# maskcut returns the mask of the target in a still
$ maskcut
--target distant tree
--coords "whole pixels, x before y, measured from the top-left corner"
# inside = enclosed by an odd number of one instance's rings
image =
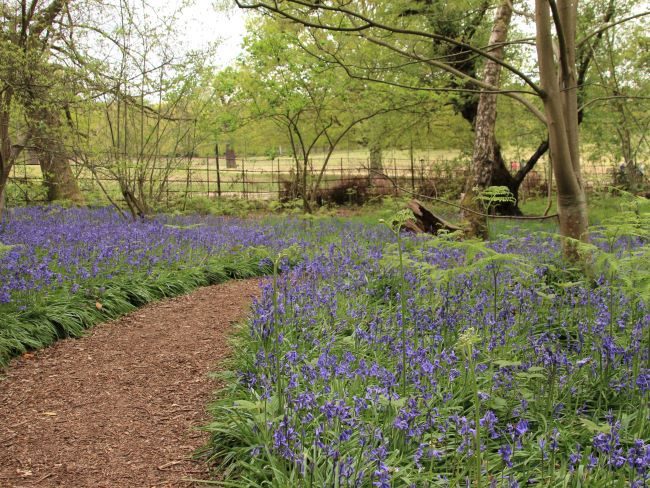
[[[178,11],[161,12],[151,17],[152,6],[142,2],[120,0],[115,3],[102,5],[101,11],[92,11],[85,26],[93,36],[83,45],[79,43],[68,47],[73,68],[84,75],[80,96],[72,114],[73,119],[86,119],[90,123],[75,126],[74,158],[94,179],[112,203],[123,202],[134,217],[154,211],[168,192],[171,176],[182,171],[190,176],[193,158],[201,141],[199,122],[216,95],[209,85],[213,73],[208,63],[212,55],[211,45],[198,52],[180,50],[177,28]],[[103,182],[109,181],[108,189]]]
[[[604,33],[602,40],[602,48],[593,59],[593,69],[585,84],[588,88],[588,97],[583,97],[583,103],[586,108],[586,136],[593,156],[597,159],[611,155],[620,166],[616,167],[615,183],[631,191],[639,191],[643,187],[645,175],[642,165],[650,154],[650,84],[647,75],[650,69],[650,55],[647,54],[650,47],[650,38],[642,27],[632,28],[621,26],[610,29]],[[646,53],[637,57],[637,52]]]
[[[251,33],[245,44],[246,53],[237,67],[237,74],[227,79],[237,79],[237,88],[234,93],[239,105],[244,104],[248,110],[240,116],[256,119],[270,119],[285,132],[290,145],[295,164],[295,183],[305,211],[311,211],[311,205],[321,183],[333,152],[353,128],[379,115],[426,103],[426,95],[414,100],[412,96],[405,101],[394,93],[348,77],[339,67],[321,62],[309,55],[305,48],[311,40],[308,35],[301,38],[301,29],[288,23],[281,25],[267,22],[257,24],[255,32]],[[323,145],[327,147],[324,159],[313,180],[309,178],[313,154],[316,148]]]

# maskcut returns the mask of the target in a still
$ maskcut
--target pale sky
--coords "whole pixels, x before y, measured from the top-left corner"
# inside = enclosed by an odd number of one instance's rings
[[[214,6],[214,0],[188,0],[192,3],[184,9],[178,26],[183,42],[182,48],[189,50],[204,48],[211,42],[220,41],[217,47],[217,53],[215,64],[219,66],[224,66],[232,62],[241,51],[241,44],[245,31],[245,13],[236,7],[218,10]],[[188,2],[181,0],[149,0],[149,4],[162,12],[170,12]]]

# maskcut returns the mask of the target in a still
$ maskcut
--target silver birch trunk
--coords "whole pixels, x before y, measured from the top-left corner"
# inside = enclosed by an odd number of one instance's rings
[[[497,93],[482,90],[480,95],[475,122],[475,133],[472,166],[472,176],[468,179],[463,200],[464,206],[474,210],[481,211],[481,207],[476,200],[476,193],[490,186],[501,157],[498,149],[495,132],[497,113]],[[512,5],[509,0],[505,0],[498,7],[489,41],[488,51],[495,59],[502,60],[504,56],[503,44],[506,40],[512,15]],[[483,74],[483,81],[498,88],[500,81],[501,65],[489,58],[485,63]],[[485,218],[468,212],[464,217],[470,225],[470,231],[473,236],[487,238],[487,227]]]

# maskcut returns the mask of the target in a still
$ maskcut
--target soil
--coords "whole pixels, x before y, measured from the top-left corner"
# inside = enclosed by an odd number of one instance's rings
[[[252,297],[259,293],[259,280],[242,280],[200,289],[188,295],[151,304],[117,320],[99,325],[82,338],[62,340],[47,349],[23,355],[12,362],[0,382],[0,487],[185,487],[194,485],[191,479],[205,479],[208,474],[206,466],[191,458],[195,450],[205,444],[208,436],[197,429],[209,420],[206,408],[219,384],[208,376],[229,355],[228,338],[233,324],[246,318]]]

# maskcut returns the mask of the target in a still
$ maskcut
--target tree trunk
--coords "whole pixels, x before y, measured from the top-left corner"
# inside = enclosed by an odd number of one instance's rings
[[[616,101],[615,106],[619,116],[619,124],[616,130],[620,144],[623,161],[623,165],[622,169],[619,173],[621,181],[615,182],[622,185],[626,190],[634,192],[639,191],[643,185],[643,175],[637,167],[635,153],[632,143],[632,137],[629,129],[630,125],[626,112],[626,107],[622,102]],[[617,86],[613,94],[620,97],[620,92]]]
[[[0,171],[0,221],[6,204],[6,187],[8,180],[9,175],[9,171]]]
[[[13,96],[11,87],[7,86],[0,94],[0,219],[4,210],[6,194],[6,186],[13,162],[12,153],[12,146],[9,131],[9,122],[11,111],[11,105]]]
[[[503,180],[512,184],[504,186],[513,186],[514,180],[506,168],[502,158],[495,134],[497,111],[497,94],[482,90],[479,99],[475,122],[475,133],[472,168],[472,174],[466,185],[463,206],[476,210],[482,210],[476,199],[477,192],[494,185],[496,181]],[[501,60],[504,55],[503,43],[507,40],[507,34],[512,14],[512,7],[509,0],[505,0],[497,9],[494,23],[489,42],[490,46],[497,46],[489,50],[494,58]],[[464,217],[470,225],[470,234],[477,237],[486,238],[488,233],[486,221],[482,216],[467,212]],[[501,66],[489,58],[485,63],[483,81],[493,86],[499,86]]]
[[[311,214],[312,210],[310,202],[310,197],[308,189],[308,174],[309,166],[308,168],[309,161],[308,156],[305,156],[303,163],[300,188],[303,201],[303,212]]]
[[[554,18],[558,38],[559,66],[555,62],[548,0],[536,0],[535,4],[537,49],[541,88],[545,94],[542,98],[547,121],[550,151],[557,188],[560,234],[564,237],[586,241],[588,237],[588,220],[586,198],[581,176],[578,131],[577,88],[575,73],[575,32],[577,4],[575,0],[559,0]],[[575,247],[570,241],[564,241],[565,256],[572,258],[577,258]]]
[[[18,141],[14,143],[12,140],[9,129],[10,125],[11,108],[13,99],[13,89],[9,86],[0,91],[0,219],[6,204],[6,189],[11,170],[17,159],[30,138],[30,132],[22,134]]]
[[[620,141],[622,154],[624,163],[623,172],[623,185],[625,189],[632,192],[636,192],[643,188],[643,175],[637,165],[632,143],[629,127],[623,113],[621,119],[622,123],[617,129],[618,136]],[[622,113],[625,110],[621,107],[618,111]]]
[[[370,169],[377,171],[382,171],[383,169],[382,152],[382,148],[380,144],[375,142],[375,143],[371,144],[369,148],[369,157]]]
[[[70,164],[65,155],[56,150],[52,151],[52,146],[50,146],[48,151],[38,151],[38,159],[43,175],[44,182],[47,190],[47,198],[49,202],[61,200],[69,200],[82,205],[84,200],[72,171]]]
[[[48,108],[41,108],[30,112],[29,117],[29,123],[32,136],[32,150],[36,153],[42,173],[47,192],[48,201],[69,200],[79,204],[83,203],[84,199],[73,173],[67,156],[67,152],[61,139],[60,128],[61,124],[58,115]]]
[[[237,167],[236,160],[236,155],[234,149],[229,145],[227,145],[225,154],[226,162],[226,167],[229,169],[235,168]]]

